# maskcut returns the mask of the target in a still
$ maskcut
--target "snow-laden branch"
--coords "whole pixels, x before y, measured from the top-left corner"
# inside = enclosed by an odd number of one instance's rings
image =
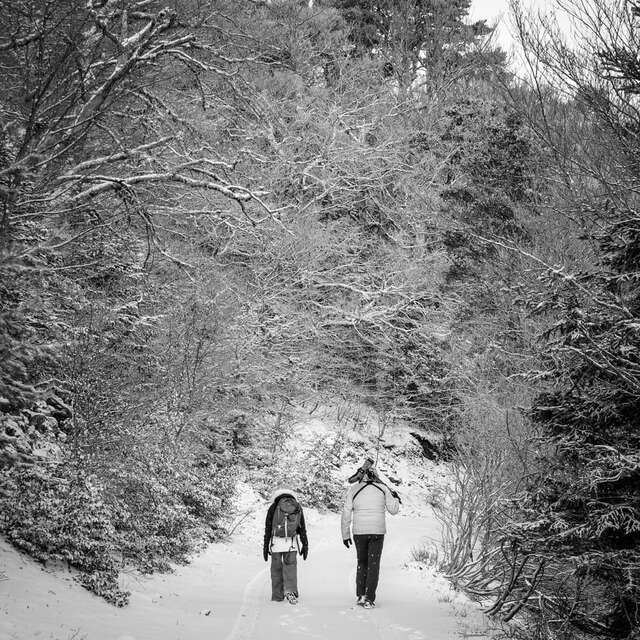
[[[67,204],[74,205],[87,201],[101,194],[111,191],[115,191],[141,184],[161,183],[172,182],[181,183],[191,187],[217,191],[233,200],[245,202],[252,200],[253,196],[251,192],[243,187],[217,181],[191,178],[176,171],[167,172],[149,173],[123,178],[107,176],[91,176],[92,179],[100,182],[80,192],[67,199]],[[266,195],[267,192],[258,192],[258,195]]]
[[[23,47],[42,37],[43,33],[41,30],[37,30],[27,35],[20,37],[12,37],[7,40],[0,41],[0,51],[6,51]]]
[[[494,238],[489,238],[472,233],[469,234],[480,242],[505,249],[512,252],[517,253],[531,260],[544,268],[549,274],[560,279],[574,287],[580,291],[601,306],[621,314],[628,318],[633,318],[635,317],[627,307],[621,303],[612,303],[593,295],[593,291],[584,286],[574,274],[567,272],[563,266],[556,266],[550,265],[537,256],[506,240]]]
[[[62,181],[79,178],[81,172],[100,166],[132,158],[143,154],[155,148],[162,146],[172,139],[170,135],[144,145],[141,145],[132,149],[127,149],[121,152],[95,158],[79,163],[69,169],[58,179]]]

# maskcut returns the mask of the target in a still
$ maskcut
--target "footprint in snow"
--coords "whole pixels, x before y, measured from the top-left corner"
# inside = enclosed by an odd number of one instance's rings
[[[389,628],[408,634],[406,637],[410,640],[425,640],[425,635],[421,632],[410,627],[403,626],[398,624],[390,624]]]

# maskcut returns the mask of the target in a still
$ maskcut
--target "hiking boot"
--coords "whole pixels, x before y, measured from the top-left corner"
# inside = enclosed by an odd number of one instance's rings
[[[295,593],[289,592],[285,594],[285,597],[288,602],[293,605],[297,604],[298,600],[298,598]]]
[[[356,604],[359,606],[363,606],[366,599],[365,596],[359,596],[358,595]]]
[[[367,598],[365,598],[363,604],[362,603],[363,608],[367,609],[371,609],[375,607],[375,603]]]

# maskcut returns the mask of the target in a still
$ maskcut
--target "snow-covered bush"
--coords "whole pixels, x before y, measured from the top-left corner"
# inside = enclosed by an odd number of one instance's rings
[[[0,531],[13,544],[41,562],[64,561],[79,572],[75,578],[84,586],[117,606],[126,605],[128,595],[117,586],[120,567],[128,565],[145,572],[170,570],[170,562],[185,562],[188,555],[203,542],[215,539],[221,532],[221,521],[233,496],[234,468],[190,467],[188,458],[173,460],[167,455],[162,457],[162,464],[152,468],[148,450],[140,460],[122,460],[112,466],[111,473],[88,474],[86,465],[64,463],[59,465],[15,467],[4,471],[0,477]]]
[[[345,438],[339,433],[336,437],[322,436],[313,442],[307,457],[306,472],[301,479],[301,489],[308,504],[325,509],[336,510],[341,507],[342,483],[335,478],[335,473],[341,464],[341,454],[345,444]]]
[[[66,561],[68,565],[80,571],[76,579],[86,587],[114,604],[121,606],[127,603],[128,593],[121,590],[118,585],[118,569],[115,559],[117,536],[112,523],[112,513],[101,492],[92,479],[83,475],[81,471],[70,467],[59,467],[52,470],[35,467],[19,467],[4,471],[0,479],[0,530],[14,545],[44,563],[48,561]]]
[[[168,455],[156,458],[156,466],[151,473],[143,473],[144,459],[123,469],[115,469],[110,481],[110,498],[114,507],[115,518],[114,522],[120,536],[120,550],[124,558],[143,571],[167,570],[170,562],[185,562],[188,556],[201,542],[214,540],[219,537],[222,530],[220,522],[229,508],[229,503],[233,496],[235,472],[232,467],[221,468],[213,467],[191,468],[172,459]]]

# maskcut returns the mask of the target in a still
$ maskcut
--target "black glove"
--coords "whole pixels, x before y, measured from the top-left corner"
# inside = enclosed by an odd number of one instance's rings
[[[343,540],[343,543],[347,549],[349,548],[352,543],[351,537]]]
[[[308,545],[303,545],[301,549],[301,554],[304,560],[306,560],[308,555]]]
[[[263,550],[263,557],[265,561],[268,561],[269,551],[268,545],[264,545]]]

